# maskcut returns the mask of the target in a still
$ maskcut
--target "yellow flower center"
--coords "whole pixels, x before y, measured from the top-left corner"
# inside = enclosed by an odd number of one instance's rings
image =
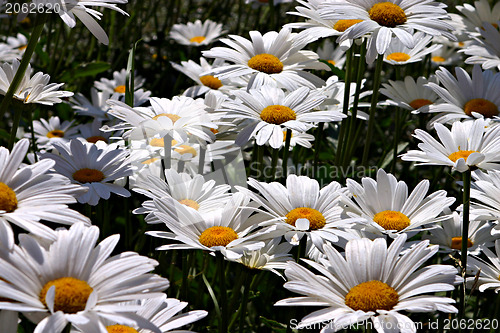
[[[112,326],[107,326],[106,329],[108,333],[137,333],[139,332],[135,329],[131,327],[122,325],[110,325]]]
[[[339,31],[339,32],[343,32],[352,26],[363,21],[364,20],[356,19],[342,19],[340,20],[339,20],[334,24],[333,29]]]
[[[411,58],[410,55],[407,54],[402,52],[396,52],[392,53],[387,56],[387,60],[390,60],[398,62],[403,62],[408,60]]]
[[[458,250],[461,250],[462,244],[462,237],[453,237],[452,240],[451,248]],[[473,244],[473,243],[468,237],[467,242],[467,248],[469,248],[474,245]]]
[[[192,154],[193,157],[195,157],[197,156],[197,152],[196,152],[195,148],[192,147],[188,145],[180,145],[179,147],[174,149],[174,151],[175,151],[182,155],[189,153]]]
[[[18,46],[18,50],[22,51],[26,49],[27,47],[27,45],[23,45],[19,47]]]
[[[463,42],[458,42],[458,46],[461,47],[462,47],[466,44]]]
[[[285,142],[287,138],[287,130],[283,131],[283,141]],[[293,133],[291,133],[290,138],[294,137],[293,136]]]
[[[219,133],[218,129],[212,128],[210,128],[210,131],[214,134],[215,134]]]
[[[446,59],[444,57],[440,56],[433,56],[431,59],[433,62],[440,63],[445,61]]]
[[[152,158],[148,159],[144,161],[140,162],[143,164],[150,164],[158,160],[158,158]]]
[[[203,85],[215,90],[216,90],[223,86],[220,80],[217,78],[211,75],[200,76],[200,80]]]
[[[455,162],[461,158],[462,158],[466,161],[470,154],[477,152],[479,151],[465,150],[460,150],[460,148],[459,147],[459,151],[453,153],[448,156],[448,157],[451,161]]]
[[[86,183],[99,182],[106,178],[105,177],[103,173],[104,172],[99,171],[99,170],[87,168],[83,168],[73,173],[73,179],[81,183]]]
[[[291,225],[296,226],[297,219],[303,218],[309,220],[309,230],[316,230],[321,228],[325,226],[326,220],[322,214],[322,213],[315,209],[310,208],[306,207],[300,207],[292,210],[286,215],[286,223]]]
[[[229,243],[238,238],[237,233],[230,227],[215,226],[207,229],[200,235],[199,240],[201,244],[208,247],[221,246],[227,246]]]
[[[46,136],[49,138],[53,138],[55,137],[59,138],[63,138],[65,133],[61,130],[51,130],[53,131],[49,131]]]
[[[260,118],[264,121],[273,124],[279,125],[287,121],[296,119],[296,113],[290,108],[286,106],[280,105],[271,105],[266,107],[261,111]]]
[[[473,111],[474,112],[482,114],[485,118],[490,118],[499,114],[498,106],[488,100],[481,98],[475,98],[477,99],[472,99],[467,102],[464,106],[464,110],[465,114],[471,116]]]
[[[190,39],[190,42],[194,43],[198,43],[199,44],[203,42],[206,38],[207,37],[201,36],[195,36]]]
[[[404,24],[407,20],[406,14],[402,8],[395,4],[390,2],[382,2],[374,4],[370,9],[369,12],[370,19],[378,23],[379,25],[392,28],[396,27],[398,25]]]
[[[2,210],[8,213],[15,211],[17,208],[18,203],[16,195],[14,191],[7,185],[2,182],[0,182],[0,210]]]
[[[92,136],[85,139],[88,141],[86,142],[95,143],[99,141],[107,142],[107,139],[105,137],[101,136]]]
[[[120,85],[114,88],[114,90],[115,92],[124,94],[126,91],[126,86],[124,85]]]
[[[333,65],[334,67],[336,63],[334,60],[333,60],[327,60],[327,62]]]
[[[71,277],[64,277],[50,281],[45,284],[40,293],[39,297],[41,302],[47,307],[46,301],[45,303],[46,294],[51,287],[55,285],[54,312],[61,311],[65,313],[76,313],[85,309],[88,298],[93,290],[86,281],[84,281]]]
[[[363,282],[351,288],[345,297],[345,304],[356,311],[359,310],[367,312],[370,311],[383,310],[390,311],[398,302],[399,296],[395,289],[394,289],[385,283],[377,280],[373,280],[371,281]]]
[[[385,210],[374,215],[373,220],[382,227],[386,230],[395,230],[400,231],[406,228],[410,225],[410,219],[406,215],[402,213],[397,211]]]
[[[273,74],[282,72],[283,68],[283,63],[275,55],[270,54],[262,53],[264,54],[259,54],[252,57],[248,62],[249,67],[258,71],[263,72],[269,74]]]
[[[409,103],[409,105],[415,110],[420,108],[426,105],[434,104],[429,100],[427,99],[416,99]]]
[[[154,120],[159,120],[157,119],[164,116],[167,117],[174,123],[181,118],[181,117],[175,114],[167,113],[162,113],[157,115],[152,118]]]
[[[184,205],[192,208],[196,210],[199,210],[200,205],[195,201],[190,199],[182,199],[184,200],[179,200],[179,204],[180,203]]]

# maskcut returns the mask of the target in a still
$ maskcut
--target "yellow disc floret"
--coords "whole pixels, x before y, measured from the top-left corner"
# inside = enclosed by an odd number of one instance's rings
[[[135,329],[131,327],[123,325],[110,325],[112,326],[107,326],[106,329],[108,333],[137,333],[139,332]]]
[[[447,60],[444,57],[440,56],[433,56],[431,59],[432,61],[437,63],[441,63]]]
[[[374,4],[370,9],[369,12],[370,19],[378,23],[379,25],[392,28],[405,23],[407,19],[406,15],[403,9],[399,6],[393,3],[389,2],[383,2]]]
[[[229,243],[238,238],[237,233],[230,227],[215,226],[207,229],[200,235],[199,240],[201,244],[208,247],[221,246],[227,246]]]
[[[333,29],[339,31],[339,32],[343,32],[352,26],[363,21],[364,20],[354,19],[342,19],[340,20],[339,20],[334,24]]]
[[[217,78],[211,75],[200,76],[200,80],[203,85],[215,90],[216,90],[223,86],[221,81]]]
[[[300,207],[292,210],[286,215],[286,223],[291,225],[296,226],[296,221],[301,218],[309,220],[309,230],[316,230],[322,228],[326,225],[326,220],[322,213],[315,209],[306,207]]]
[[[194,43],[198,43],[199,44],[203,42],[206,38],[207,37],[201,36],[195,36],[190,39],[190,42]]]
[[[51,130],[53,131],[49,131],[46,136],[49,138],[63,138],[65,134],[64,131],[60,130]]]
[[[358,284],[350,289],[345,298],[345,304],[356,311],[359,310],[367,312],[370,311],[383,310],[390,311],[398,303],[399,297],[397,291],[385,283],[377,280],[373,280]]]
[[[453,237],[452,239],[451,248],[458,250],[461,250],[462,244],[462,237]],[[468,238],[467,241],[467,248],[470,248],[472,245],[473,247],[473,242]]]
[[[126,86],[124,85],[120,85],[114,88],[114,90],[115,92],[123,94],[126,92]]]
[[[471,116],[473,111],[480,114],[487,118],[491,118],[495,116],[499,115],[499,110],[497,105],[488,100],[482,98],[478,98],[474,99],[471,99],[463,106],[465,114]]]
[[[468,150],[460,150],[458,151],[453,153],[448,156],[448,157],[451,161],[455,162],[461,158],[462,158],[466,161],[470,154],[477,152],[478,151]]]
[[[426,105],[434,104],[429,100],[427,99],[416,99],[412,101],[409,104],[412,108],[416,110]]]
[[[386,57],[388,61],[389,60],[390,60],[398,62],[404,62],[410,59],[411,58],[410,55],[407,54],[402,52],[395,52],[390,54]]]
[[[99,141],[107,142],[107,139],[105,137],[101,136],[92,136],[85,139],[88,141],[86,142],[95,143]]]
[[[73,179],[78,182],[83,183],[101,182],[105,177],[103,173],[104,172],[99,171],[99,170],[87,168],[83,168],[73,173]]]
[[[263,53],[264,54],[259,54],[252,57],[247,63],[249,67],[255,70],[269,74],[281,73],[283,69],[283,63],[275,56],[271,54]]]
[[[2,182],[0,182],[0,210],[7,212],[7,213],[15,211],[17,207],[18,203],[17,199],[16,194],[9,186]]]
[[[180,146],[174,149],[174,151],[178,152],[179,154],[183,155],[188,153],[192,155],[192,157],[196,157],[197,155],[196,149],[191,146],[187,145],[180,145]]]
[[[373,220],[382,227],[386,230],[395,230],[400,231],[406,228],[410,225],[410,219],[406,215],[402,213],[397,211],[385,210],[374,215]]]
[[[296,113],[290,108],[286,106],[280,105],[271,105],[266,107],[261,111],[260,118],[264,121],[273,124],[279,125],[287,121],[296,119]]]
[[[198,210],[200,206],[196,201],[189,199],[182,199],[184,200],[179,200],[179,204],[180,203],[184,205],[192,208],[196,210]]]
[[[76,313],[85,309],[88,297],[89,297],[93,290],[86,281],[81,280],[71,277],[63,277],[48,282],[43,287],[39,296],[41,302],[46,306],[45,298],[48,291],[52,286],[55,286],[54,311],[62,311],[65,313]]]
[[[153,120],[157,120],[161,117],[167,117],[174,123],[181,118],[181,117],[175,114],[167,113],[162,113],[157,115],[152,118]]]

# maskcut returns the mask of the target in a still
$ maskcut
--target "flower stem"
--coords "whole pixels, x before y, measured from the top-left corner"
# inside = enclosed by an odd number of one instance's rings
[[[271,172],[269,176],[269,180],[272,181],[275,179],[276,179],[276,169],[278,161],[279,155],[279,149],[273,149],[272,151],[271,168]]]
[[[220,289],[219,291],[221,315],[221,320],[219,324],[219,333],[228,333],[228,318],[227,299],[226,288],[225,269],[225,265],[224,256],[220,253],[216,253],[217,266],[219,277],[219,283]]]
[[[38,14],[35,19],[33,31],[31,35],[20,64],[16,73],[0,105],[0,119],[2,119],[9,106],[12,101],[14,94],[23,78],[39,39],[43,31],[44,26],[47,19],[47,14]],[[11,132],[11,140],[9,140],[9,150],[13,148],[12,136],[12,132],[16,133],[19,122],[19,120],[14,122]],[[20,120],[20,114],[18,117],[17,113],[23,112],[19,109],[16,113],[16,117]]]
[[[240,333],[244,332],[244,324],[247,307],[248,302],[249,294],[253,280],[255,280],[256,276],[254,274],[253,279],[251,279],[252,275],[250,274],[246,274],[245,277],[244,290],[243,297],[239,311],[240,311],[239,330]]]
[[[470,202],[471,173],[470,167],[466,172],[463,173],[463,216],[462,233],[461,256],[462,273],[462,277],[465,278],[466,271],[467,267],[468,237],[469,220]],[[466,296],[465,280],[462,286],[462,290],[460,300],[460,318],[465,318]]]
[[[349,105],[350,87],[352,79],[352,68],[353,52],[354,44],[346,51],[345,76],[344,96],[343,107],[343,113],[347,115],[348,113]],[[339,135],[337,144],[337,148],[335,160],[335,165],[337,165],[341,162],[342,150],[344,142],[344,137],[346,133],[346,128],[348,124],[348,118],[344,118],[341,123]]]
[[[368,126],[365,145],[364,148],[362,160],[362,165],[366,167],[368,162],[368,157],[370,150],[371,143],[373,139],[373,133],[375,122],[375,111],[377,107],[380,83],[381,83],[381,76],[384,54],[378,56],[374,76],[373,90],[370,109]]]
[[[323,134],[324,124],[323,122],[322,122],[318,124],[318,127],[316,131],[316,135],[314,143],[315,148],[314,159],[314,163],[313,167],[312,176],[313,178],[317,177],[317,173],[319,173],[318,166],[319,168],[319,161],[320,145]]]
[[[292,135],[292,131],[291,129],[287,129],[285,142],[283,155],[282,166],[282,175],[286,181],[288,173],[287,167],[290,144]]]

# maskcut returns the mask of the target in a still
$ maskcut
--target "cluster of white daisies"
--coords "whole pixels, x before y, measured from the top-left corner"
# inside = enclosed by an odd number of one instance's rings
[[[78,118],[63,122],[58,116],[36,120],[11,151],[0,147],[0,321],[5,332],[17,332],[18,311],[37,325],[36,332],[60,332],[69,324],[80,332],[164,332],[205,317],[206,311],[191,311],[175,316],[187,303],[165,297],[168,280],[151,272],[159,262],[128,251],[111,257],[120,235],[112,235],[97,244],[99,229],[86,217],[67,206],[76,203],[94,206],[114,195],[129,197],[132,191],[148,198],[133,213],[146,214],[145,221],[161,229],[146,234],[166,240],[158,250],[200,249],[253,269],[269,270],[286,278],[285,288],[302,296],[281,300],[275,305],[323,307],[302,319],[298,328],[329,321],[322,332],[333,332],[351,324],[372,320],[382,332],[405,326],[407,332],[416,332],[415,324],[404,312],[457,312],[454,299],[434,294],[456,289],[458,284],[479,285],[479,290],[500,289],[500,209],[500,128],[496,122],[500,111],[500,31],[500,3],[491,10],[487,0],[456,7],[462,15],[448,15],[443,4],[429,0],[359,0],[341,1],[300,0],[293,15],[305,18],[305,22],[288,24],[279,31],[250,31],[249,38],[235,35],[220,39],[223,25],[210,21],[173,25],[171,38],[186,46],[206,47],[217,40],[226,45],[204,50],[199,63],[191,60],[171,65],[194,81],[194,85],[171,99],[151,96],[144,79],[137,75],[128,93],[126,69],[95,82],[89,96],[60,90],[62,84],[51,83],[48,75],[28,69],[13,97],[23,103],[52,105],[68,98]],[[203,177],[232,153],[254,146],[254,155],[264,146],[275,151],[313,146],[312,130],[323,124],[336,128],[349,114],[341,111],[353,106],[355,86],[345,95],[345,83],[333,75],[325,81],[315,74],[345,65],[344,51],[355,45],[366,45],[366,60],[369,65],[381,56],[386,64],[400,66],[430,58],[434,64],[459,65],[461,60],[444,58],[458,49],[469,57],[464,62],[474,65],[471,75],[458,66],[454,75],[442,66],[432,76],[385,82],[380,92],[389,98],[379,106],[394,105],[416,113],[437,113],[426,128],[414,131],[420,148],[403,154],[401,159],[422,164],[448,166],[460,172],[473,171],[471,219],[466,242],[470,256],[465,273],[450,265],[423,265],[438,252],[457,254],[462,249],[462,210],[450,210],[455,201],[443,189],[429,194],[430,182],[424,179],[410,192],[405,182],[379,168],[376,178],[347,179],[345,187],[335,181],[321,188],[317,180],[305,176],[287,175],[284,184],[249,178],[245,186],[232,186]],[[19,35],[0,44],[0,93],[5,94],[12,81],[27,41]],[[60,15],[69,26],[74,26],[76,15],[105,44],[108,37],[92,18],[100,18],[101,13],[87,8],[85,0]],[[339,46],[327,41],[317,53],[306,49],[309,43],[331,36]],[[303,243],[306,259],[298,263],[292,260],[291,249]],[[116,6],[125,0],[89,2],[123,12]],[[70,229],[54,229],[45,222],[71,225]],[[241,155],[247,162],[260,157]],[[420,241],[406,242],[417,234]],[[368,119],[361,111],[357,117]],[[438,140],[428,133],[437,132]]]

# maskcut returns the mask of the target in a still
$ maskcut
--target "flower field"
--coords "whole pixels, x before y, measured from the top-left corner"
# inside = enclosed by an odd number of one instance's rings
[[[0,333],[295,332],[373,332],[384,333],[443,332],[500,332],[500,1],[480,0],[470,2],[421,0],[48,0],[0,1],[0,286]]]

